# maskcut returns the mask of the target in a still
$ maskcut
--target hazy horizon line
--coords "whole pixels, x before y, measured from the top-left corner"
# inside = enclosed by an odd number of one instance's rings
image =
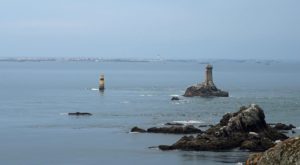
[[[15,60],[22,60],[20,59],[29,60],[35,60],[33,59],[39,60],[37,59],[44,60],[48,59],[63,60],[70,60],[74,59],[81,60],[89,60],[87,59],[94,60],[150,60],[165,61],[169,60],[180,61],[213,61],[215,60],[220,61],[224,60],[225,61],[270,61],[300,61],[300,59],[296,59],[288,58],[290,59],[276,58],[151,58],[131,57],[110,57],[112,58],[107,57],[103,57],[91,56],[87,57],[83,56],[68,56],[60,57],[50,56],[46,57],[38,56],[17,56],[13,57],[0,57],[0,60],[10,60],[8,59]]]

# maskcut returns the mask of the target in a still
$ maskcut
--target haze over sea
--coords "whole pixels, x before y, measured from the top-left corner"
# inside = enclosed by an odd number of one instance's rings
[[[221,89],[229,91],[231,97],[225,98],[184,98],[180,101],[169,101],[172,95],[182,95],[187,86],[203,81],[205,64],[197,61],[181,61],[173,62],[167,61],[145,62],[69,62],[65,61],[43,62],[0,62],[0,131],[0,164],[16,164],[46,165],[59,164],[63,165],[90,164],[144,164],[148,165],[161,164],[183,164],[187,165],[198,164],[236,164],[245,160],[249,152],[236,150],[223,152],[191,152],[177,151],[163,152],[156,149],[149,149],[148,147],[164,144],[171,144],[178,140],[183,135],[151,134],[138,134],[128,133],[133,126],[148,128],[154,126],[161,126],[165,123],[175,121],[187,121],[205,124],[216,124],[225,113],[237,111],[240,106],[255,103],[262,107],[266,115],[266,122],[271,123],[280,122],[297,126],[296,135],[300,133],[299,109],[300,99],[300,61],[277,61],[261,62],[253,60],[246,61],[226,60],[211,61],[214,67],[214,83]],[[101,73],[105,73],[106,89],[102,94],[96,90],[98,86],[98,80]],[[67,112],[91,112],[94,115],[87,117],[69,117]]]

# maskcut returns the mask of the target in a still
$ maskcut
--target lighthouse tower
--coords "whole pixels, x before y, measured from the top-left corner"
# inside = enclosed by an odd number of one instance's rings
[[[104,91],[105,87],[104,79],[104,75],[102,75],[104,74],[100,75],[99,84],[99,89],[100,91]]]
[[[212,73],[212,69],[213,69],[212,65],[208,64],[206,67],[205,78],[205,82],[203,83],[207,86],[214,86]]]

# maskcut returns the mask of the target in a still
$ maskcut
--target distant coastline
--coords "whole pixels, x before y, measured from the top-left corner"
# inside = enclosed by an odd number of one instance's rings
[[[0,58],[0,62],[60,62],[58,61],[67,62],[146,62],[144,63],[151,62],[187,62],[185,63],[193,62],[201,64],[215,63],[222,62],[244,63],[251,62],[249,63],[254,63],[268,65],[275,63],[279,63],[281,61],[277,60],[267,60],[247,59],[207,59],[203,60],[195,59],[148,59],[128,58],[114,58],[108,59],[93,57],[70,57],[66,58],[44,57],[14,57],[12,58]]]

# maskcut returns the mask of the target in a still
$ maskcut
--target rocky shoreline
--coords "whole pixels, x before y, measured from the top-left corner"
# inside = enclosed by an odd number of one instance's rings
[[[280,142],[273,147],[262,153],[255,153],[250,155],[248,160],[246,161],[246,165],[264,165],[268,164],[289,165],[296,165],[300,164],[300,135],[296,137],[290,138],[282,142]]]

